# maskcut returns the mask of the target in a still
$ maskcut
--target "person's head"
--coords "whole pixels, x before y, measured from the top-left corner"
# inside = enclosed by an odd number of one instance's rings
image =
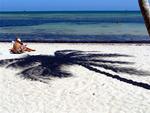
[[[16,41],[19,42],[21,42],[21,39],[18,37],[16,37]]]
[[[18,37],[17,36],[15,41],[21,44],[22,45],[24,44],[22,43],[20,38]]]

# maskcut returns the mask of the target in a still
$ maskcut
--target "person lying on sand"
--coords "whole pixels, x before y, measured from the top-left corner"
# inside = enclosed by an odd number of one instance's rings
[[[13,53],[16,54],[20,54],[26,52],[28,52],[35,51],[35,50],[27,47],[27,45],[24,45],[21,41],[21,39],[17,37],[15,41],[13,41],[13,48],[9,50]]]

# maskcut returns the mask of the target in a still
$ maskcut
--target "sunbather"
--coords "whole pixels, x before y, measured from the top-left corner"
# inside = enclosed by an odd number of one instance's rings
[[[21,41],[21,39],[17,38],[16,39],[13,43],[13,48],[9,50],[11,51],[11,52],[15,54],[19,54],[23,53],[27,51],[28,52],[35,51],[35,50],[27,47],[27,45],[24,45]]]

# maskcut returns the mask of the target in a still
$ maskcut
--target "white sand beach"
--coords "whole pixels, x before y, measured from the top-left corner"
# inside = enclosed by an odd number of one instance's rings
[[[100,61],[102,61],[101,65],[98,66],[94,65],[88,67],[84,66],[88,61],[84,59],[83,65],[78,64],[79,61],[76,61],[76,63],[71,65],[62,65],[61,69],[69,72],[73,75],[70,77],[52,77],[45,83],[37,80],[33,80],[26,78],[24,78],[17,74],[24,69],[29,68],[27,67],[15,68],[11,66],[7,68],[8,64],[0,67],[0,113],[150,113],[150,48],[150,44],[71,44],[63,43],[65,44],[53,43],[26,43],[30,47],[36,49],[35,52],[20,54],[18,55],[10,54],[8,50],[11,48],[11,43],[0,43],[0,60],[19,58],[25,57],[27,55],[49,55],[54,56],[56,51],[67,50],[74,50],[83,51],[86,53],[94,54],[99,54],[103,56]],[[129,72],[124,72],[123,68],[128,68],[129,67],[136,70],[129,70]],[[97,62],[97,58],[89,60]],[[132,62],[132,64],[122,63],[124,62]],[[83,53],[82,57],[88,56],[88,54],[84,55]],[[115,57],[116,53],[119,55]],[[116,68],[121,66],[122,68]],[[111,76],[115,76],[114,78]]]

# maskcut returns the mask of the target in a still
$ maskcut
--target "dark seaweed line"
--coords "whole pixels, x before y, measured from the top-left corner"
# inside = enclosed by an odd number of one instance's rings
[[[26,42],[41,43],[150,43],[150,40],[148,35],[133,35],[129,34],[119,35],[110,35],[112,34],[106,35],[68,35],[60,34],[46,33],[42,33],[38,32],[36,33],[27,34],[21,33],[22,34],[8,33],[1,33],[0,36],[0,42],[11,42],[17,36],[21,37],[22,41]],[[31,38],[32,36],[32,40]]]
[[[90,41],[86,40],[82,41],[73,41],[65,40],[67,41],[61,40],[26,40],[23,42],[32,43],[80,43],[78,44],[83,43],[91,43],[100,44],[104,43],[108,44],[106,43],[111,44],[111,43],[114,44],[150,44],[150,43],[149,39],[148,41]],[[2,42],[11,42],[12,38],[11,40],[0,40],[0,44]]]

